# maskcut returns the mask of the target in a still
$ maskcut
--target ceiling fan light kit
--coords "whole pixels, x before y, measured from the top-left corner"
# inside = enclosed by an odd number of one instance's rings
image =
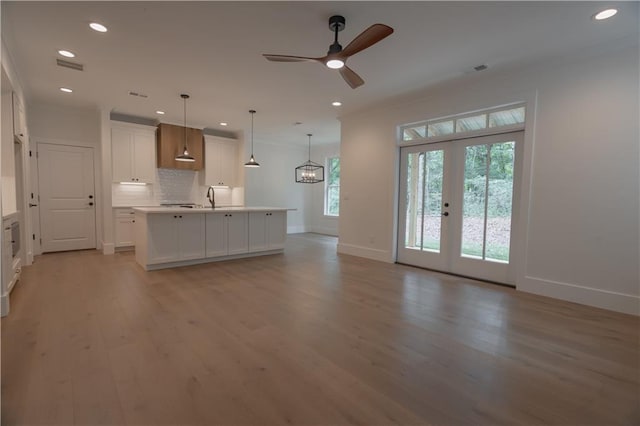
[[[329,18],[329,29],[334,32],[334,42],[330,46],[327,55],[323,57],[308,57],[284,55],[262,54],[267,60],[277,62],[319,62],[332,69],[338,69],[341,75],[350,87],[354,89],[364,84],[364,80],[354,71],[345,65],[348,58],[370,47],[392,34],[394,30],[389,26],[382,24],[374,24],[362,32],[343,49],[338,40],[338,32],[342,31],[345,27],[345,17],[338,15],[334,15]]]
[[[296,183],[305,183],[310,184],[322,182],[324,181],[324,167],[321,165],[310,160],[310,154],[311,138],[312,134],[307,134],[309,141],[309,154],[308,161],[299,166],[295,170],[295,175]]]
[[[186,101],[190,96],[187,94],[182,94],[180,95],[184,102],[184,145],[182,154],[175,157],[175,161],[186,162],[195,162],[195,158],[189,154],[187,146],[187,135],[186,112]]]

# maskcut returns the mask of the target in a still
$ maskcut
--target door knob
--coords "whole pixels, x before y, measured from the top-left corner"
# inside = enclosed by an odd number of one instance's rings
[[[29,203],[29,207],[36,207],[39,205],[35,204]]]
[[[450,215],[449,214],[449,212],[445,212],[441,215],[446,216]]]
[[[89,195],[88,197],[89,199],[93,199],[93,195]]]
[[[93,202],[89,202],[88,204],[89,206],[93,206],[95,204]]]

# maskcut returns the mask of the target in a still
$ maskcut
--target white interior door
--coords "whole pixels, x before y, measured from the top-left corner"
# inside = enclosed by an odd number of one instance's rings
[[[523,132],[516,132],[401,148],[400,216],[398,246],[398,262],[508,284],[515,284],[514,276],[513,247],[513,225],[518,215],[517,205]]]
[[[40,194],[40,218],[42,245],[43,252],[89,249],[96,247],[94,167],[93,160],[93,148],[38,143],[38,178]]]

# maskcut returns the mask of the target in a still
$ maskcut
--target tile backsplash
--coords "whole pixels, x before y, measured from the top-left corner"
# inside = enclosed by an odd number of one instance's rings
[[[112,188],[112,206],[150,206],[165,203],[178,203],[187,202],[199,204],[209,204],[206,195],[208,187],[200,185],[198,172],[186,170],[168,169],[157,169],[156,184],[140,186],[136,185],[125,185],[113,183]],[[215,199],[217,205],[243,205],[243,188],[215,188]]]

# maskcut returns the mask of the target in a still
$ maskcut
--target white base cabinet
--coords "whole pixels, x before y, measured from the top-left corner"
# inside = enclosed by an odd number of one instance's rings
[[[271,211],[261,212],[249,212],[249,251],[252,252],[268,250],[280,249],[284,248],[286,236],[286,211]]]
[[[134,237],[134,226],[135,222],[134,211],[129,208],[119,208],[115,210],[115,224],[114,228],[115,232],[115,248],[130,247],[135,246]]]
[[[234,212],[230,213],[210,213],[206,214],[206,256],[211,257],[232,255],[246,253],[248,252],[248,214],[245,212]]]
[[[205,223],[203,215],[183,214],[156,214],[147,216],[146,223],[148,229],[147,264],[153,264],[179,261],[183,260],[198,259],[205,257]]]

